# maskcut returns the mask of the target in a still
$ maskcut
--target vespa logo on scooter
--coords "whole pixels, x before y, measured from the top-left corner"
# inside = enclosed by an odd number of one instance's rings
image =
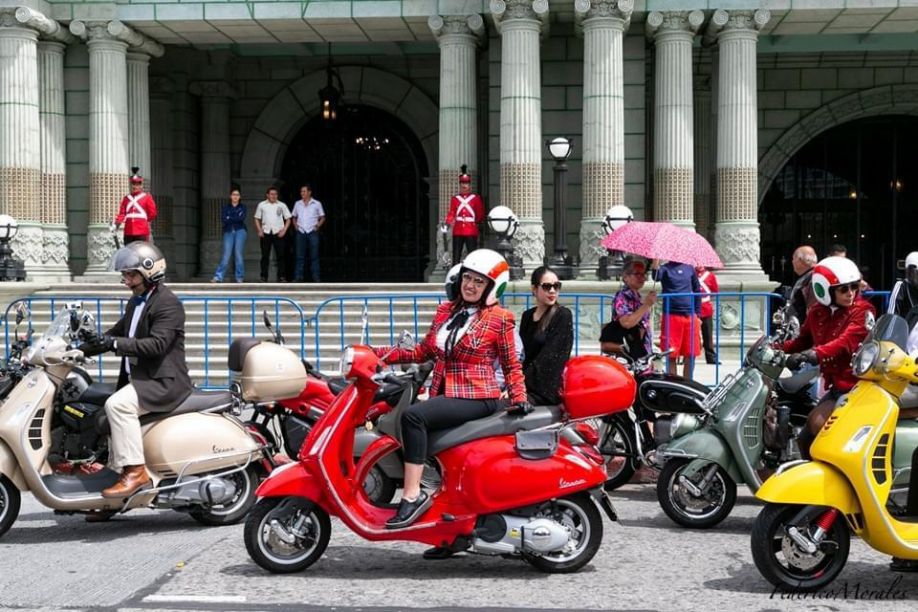
[[[573,481],[567,481],[563,478],[559,478],[559,488],[563,489],[565,488],[569,488],[584,484],[587,482],[585,479],[580,479]]]

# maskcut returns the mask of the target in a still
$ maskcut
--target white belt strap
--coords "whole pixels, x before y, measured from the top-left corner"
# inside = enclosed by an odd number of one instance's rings
[[[469,222],[475,222],[476,220],[474,210],[470,203],[473,200],[474,196],[469,196],[465,197],[457,195],[456,196],[460,203],[457,209],[457,214],[456,218],[458,221]]]
[[[711,290],[705,282],[705,280],[710,273],[706,273],[701,277],[699,277],[699,281],[702,291],[706,295],[700,299],[702,303],[710,302],[711,300],[710,293],[711,295]]]
[[[144,208],[139,202],[140,198],[146,195],[143,191],[136,196],[128,195],[127,197],[129,201],[126,210],[126,219],[142,219],[147,220],[148,216]]]

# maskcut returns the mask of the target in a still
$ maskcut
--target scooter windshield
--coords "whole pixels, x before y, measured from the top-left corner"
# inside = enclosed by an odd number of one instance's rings
[[[65,307],[59,313],[51,323],[42,336],[43,339],[48,338],[61,337],[70,331],[70,310]]]
[[[909,333],[909,328],[907,322],[900,316],[893,314],[883,314],[877,321],[865,340],[865,343],[872,341],[880,342],[885,341],[894,343],[899,347],[904,350],[906,349]]]

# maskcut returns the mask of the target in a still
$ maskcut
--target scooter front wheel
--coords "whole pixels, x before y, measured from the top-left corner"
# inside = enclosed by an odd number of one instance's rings
[[[6,476],[0,475],[0,536],[6,533],[14,523],[18,517],[21,501],[21,494],[17,488]]]
[[[244,530],[245,545],[250,556],[259,566],[273,573],[291,573],[304,570],[317,561],[325,551],[330,540],[331,524],[328,514],[306,498],[292,497],[265,498],[259,501],[249,513]]]
[[[556,521],[566,528],[570,537],[564,548],[556,552],[541,554],[523,553],[524,559],[539,570],[549,573],[570,573],[578,571],[592,559],[598,550],[603,536],[603,524],[601,515],[596,505],[588,494],[578,494],[544,503],[531,518],[543,517]]]
[[[756,566],[762,575],[773,585],[783,591],[796,593],[817,591],[833,581],[846,565],[850,547],[850,532],[845,521],[838,515],[814,552],[805,551],[788,533],[788,527],[796,527],[801,536],[808,538],[816,524],[793,525],[789,524],[804,506],[796,505],[767,504],[756,518],[751,535],[751,551]]]
[[[736,484],[721,466],[712,463],[703,467],[693,475],[686,475],[685,471],[691,460],[687,459],[668,459],[658,477],[657,488],[658,501],[667,516],[680,525],[690,528],[710,528],[724,520],[731,512],[736,500]],[[705,488],[699,492],[696,485],[700,484],[709,467],[716,467],[712,478]],[[683,477],[688,481],[684,482]]]

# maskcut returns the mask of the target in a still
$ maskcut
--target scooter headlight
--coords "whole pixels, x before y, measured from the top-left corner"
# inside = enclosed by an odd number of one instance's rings
[[[348,346],[342,354],[339,365],[339,370],[342,376],[348,377],[347,376],[353,365],[355,354],[353,347]]]
[[[875,342],[869,342],[862,345],[855,355],[852,361],[852,366],[853,372],[856,376],[861,377],[868,373],[875,365],[879,356],[880,350],[879,344]]]

